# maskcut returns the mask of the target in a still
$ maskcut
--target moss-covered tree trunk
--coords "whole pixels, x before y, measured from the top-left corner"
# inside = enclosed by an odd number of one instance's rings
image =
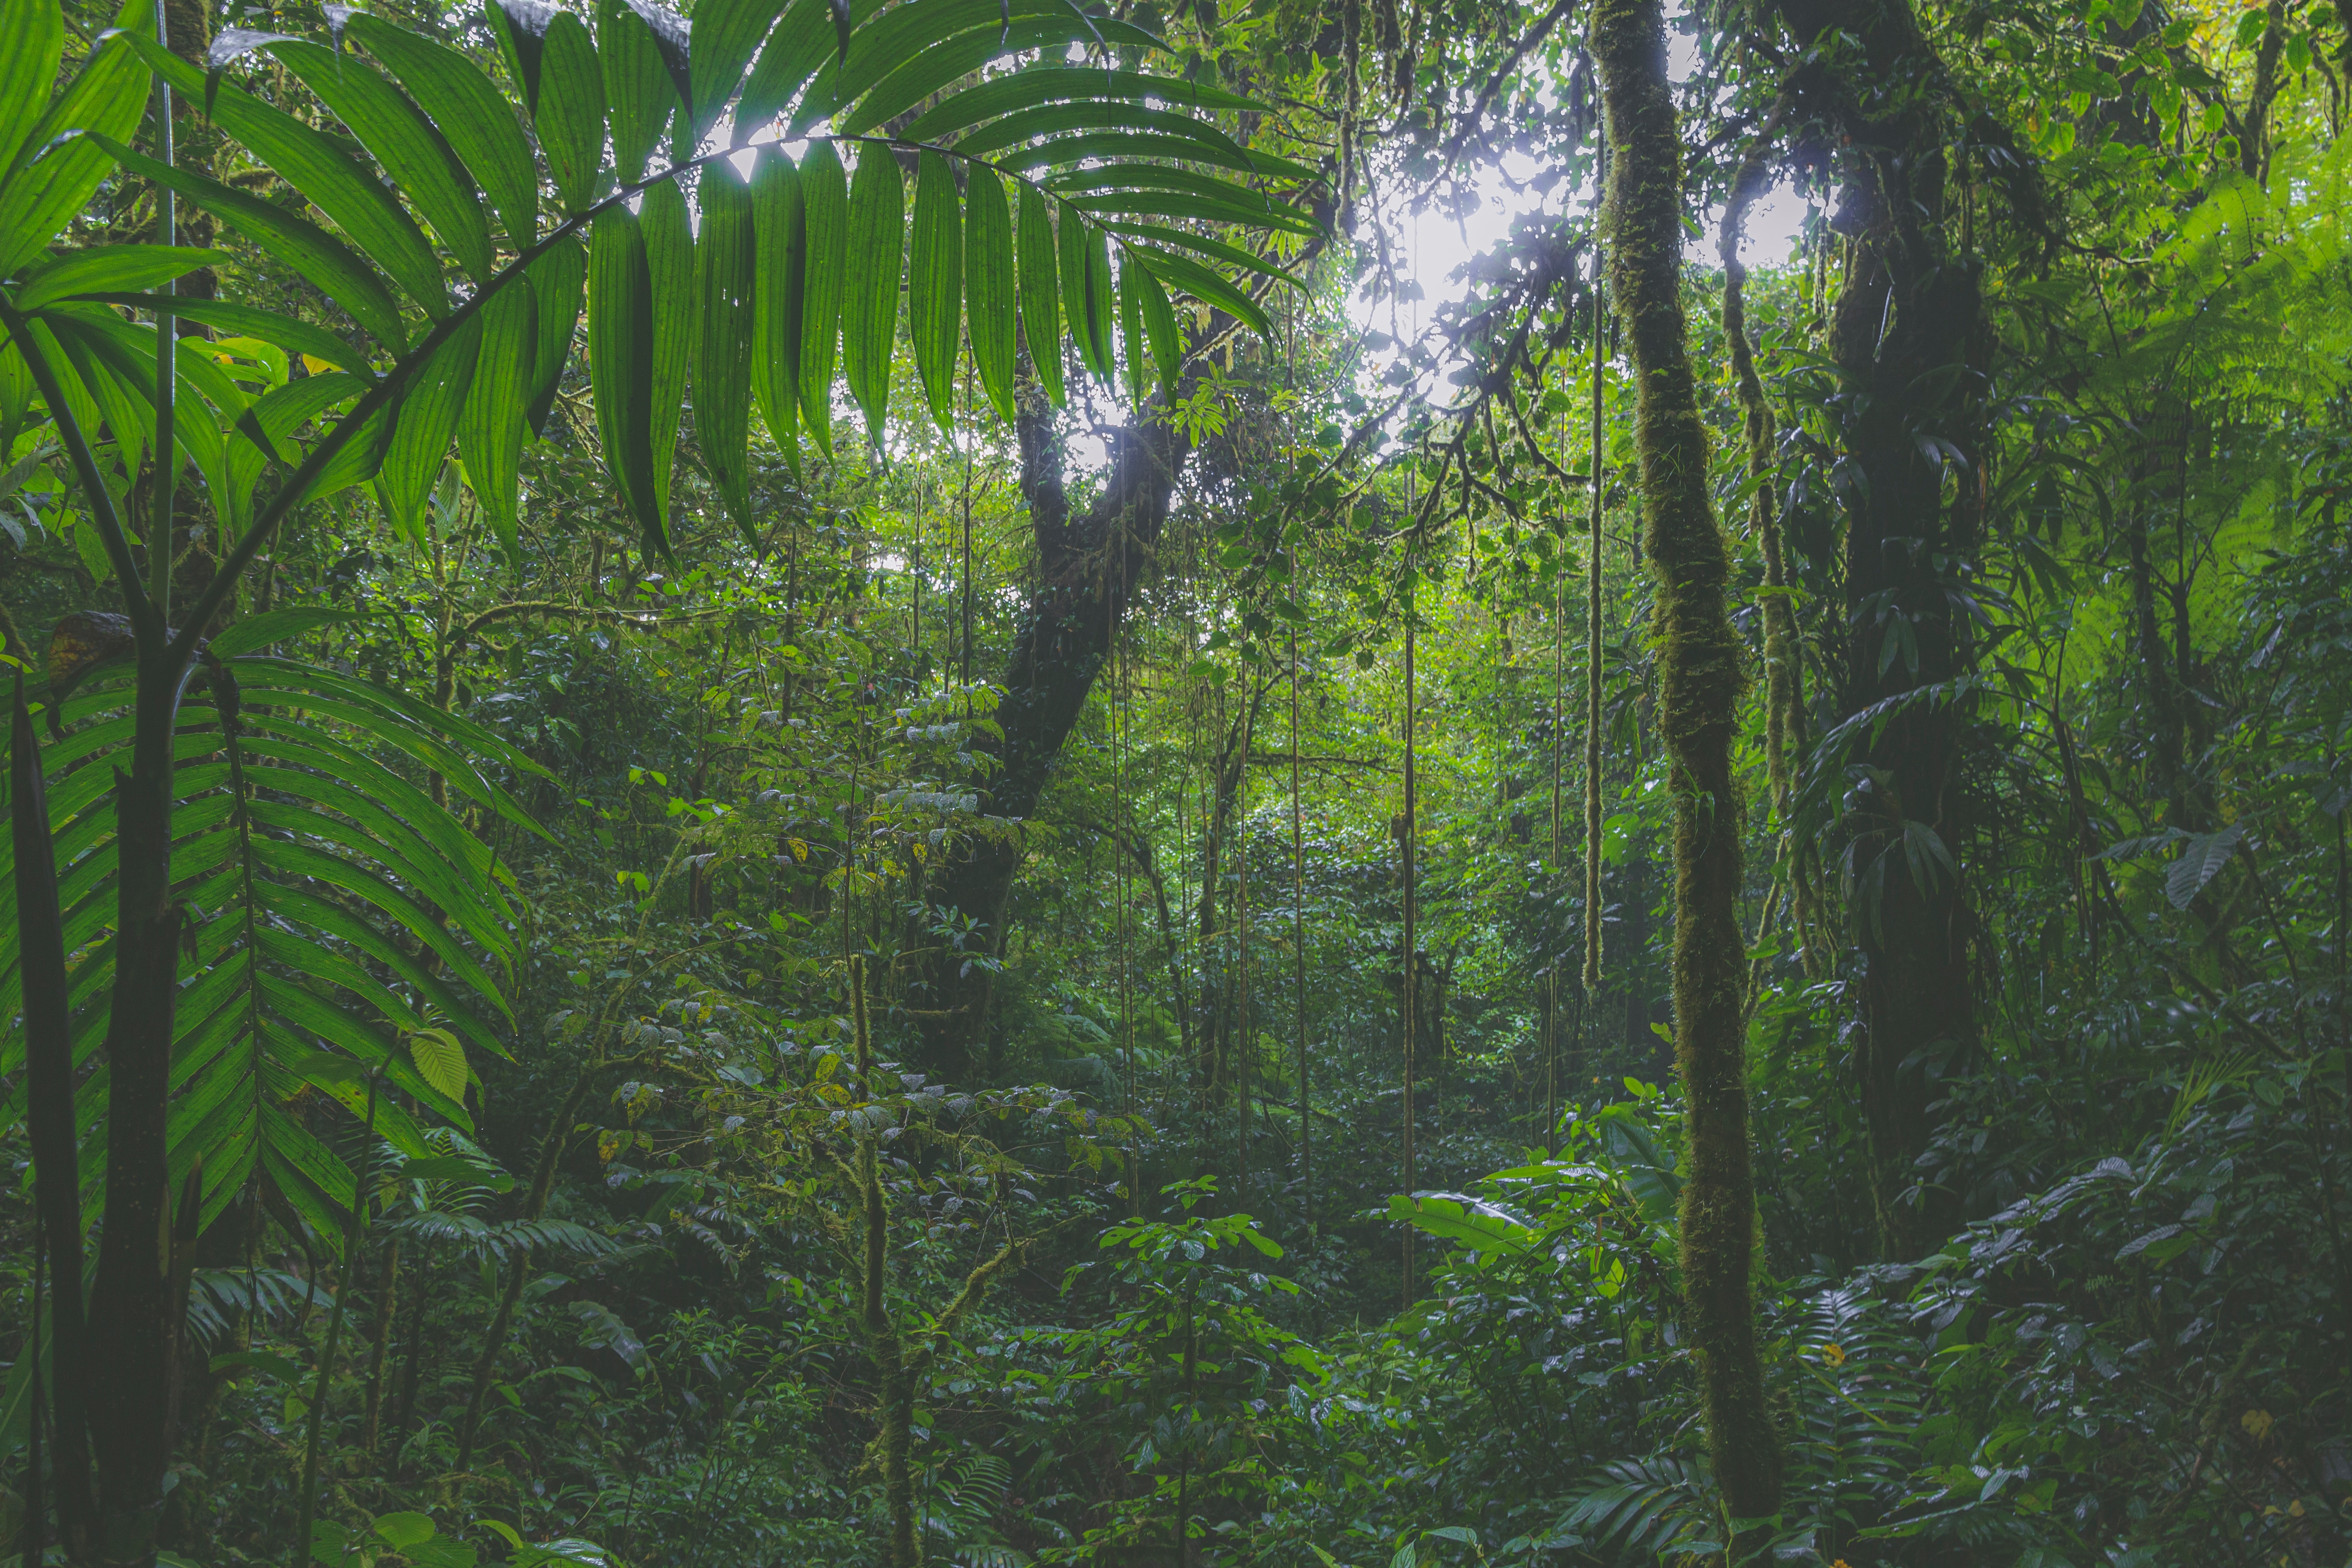
[[[1591,30],[1613,160],[1607,210],[1612,290],[1637,378],[1637,447],[1647,552],[1656,585],[1654,633],[1661,648],[1658,726],[1672,762],[1675,800],[1675,1048],[1685,1099],[1687,1150],[1680,1218],[1686,1332],[1698,1358],[1710,1455],[1728,1521],[1728,1559],[1738,1563],[1761,1552],[1779,1506],[1780,1457],[1762,1384],[1751,1283],[1755,1215],[1744,1060],[1743,942],[1737,918],[1742,868],[1732,751],[1741,680],[1738,641],[1727,612],[1727,549],[1708,499],[1706,449],[1681,300],[1684,189],[1660,0],[1599,0]]]

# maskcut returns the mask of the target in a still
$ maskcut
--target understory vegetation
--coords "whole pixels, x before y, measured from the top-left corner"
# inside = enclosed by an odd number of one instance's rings
[[[0,0],[0,654],[16,683],[0,952],[0,1562],[110,1564],[1427,1568],[1434,1564],[2343,1565],[2352,1555],[2352,248],[2351,32],[2329,0],[1760,0],[1665,12],[1657,0],[492,0],[482,7]]]

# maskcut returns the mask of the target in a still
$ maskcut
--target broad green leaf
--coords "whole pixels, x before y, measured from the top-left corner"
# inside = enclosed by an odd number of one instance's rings
[[[21,279],[14,293],[14,304],[19,311],[32,311],[58,300],[118,291],[143,290],[226,259],[224,253],[205,248],[126,244],[98,246],[67,253]]]
[[[273,43],[269,52],[289,68],[358,138],[477,283],[487,281],[495,269],[487,216],[471,181],[448,143],[417,107],[372,67],[309,41]]]
[[[617,175],[623,184],[635,184],[644,178],[648,158],[660,141],[676,102],[676,93],[653,32],[624,0],[599,0],[596,44],[604,76],[604,99],[607,109]]]
[[[645,243],[638,218],[620,206],[601,211],[592,224],[587,286],[591,382],[605,464],[651,554],[667,548],[655,479],[652,443],[653,308]]]
[[[536,348],[536,312],[529,274],[508,282],[481,307],[481,348],[470,394],[466,400],[457,427],[458,448],[471,484],[503,546],[511,553],[516,546],[520,451],[525,438]]]
[[[74,372],[98,406],[108,434],[123,456],[125,468],[134,473],[142,463],[154,428],[154,414],[148,394],[152,380],[135,368],[126,376],[109,362],[110,345],[86,324],[54,310],[39,318],[54,333]],[[86,432],[95,435],[95,426]]]
[[[1085,256],[1087,341],[1081,345],[1096,378],[1108,384],[1113,378],[1115,313],[1113,284],[1106,233],[1098,226],[1089,224],[1081,226],[1086,237]]]
[[[0,29],[0,178],[11,172],[52,92],[62,53],[64,32],[62,6],[44,0],[21,0],[8,8],[7,25]]]
[[[577,216],[594,202],[604,142],[605,104],[602,68],[585,26],[570,12],[558,12],[548,27],[541,61],[541,80],[534,122],[555,186],[567,216]]]
[[[1042,145],[1010,153],[999,161],[1008,167],[1061,163],[1076,160],[1059,150],[1064,139],[1075,142],[1099,133],[1128,133],[1157,144],[1158,156],[1210,163],[1247,174],[1255,172],[1246,149],[1207,122],[1179,112],[1126,101],[1098,100],[1042,105],[993,119],[958,140],[956,151],[976,157],[1001,153],[1045,138]]]
[[[478,315],[466,321],[434,354],[432,360],[417,373],[400,403],[398,416],[378,479],[379,491],[389,520],[419,544],[424,538],[423,510],[442,467],[473,382],[482,341],[482,319]]]
[[[208,650],[216,659],[227,659],[256,651],[303,633],[364,618],[362,612],[347,607],[324,605],[291,605],[244,616],[209,642]]]
[[[792,0],[752,67],[736,103],[733,145],[746,145],[753,134],[772,122],[836,47],[834,0]],[[861,24],[879,9],[883,0],[853,0],[848,12],[853,26]]]
[[[849,261],[842,304],[842,355],[847,388],[865,414],[871,440],[881,443],[888,394],[892,353],[897,336],[905,244],[904,189],[898,160],[887,148],[870,145],[861,150],[849,200],[847,253]]]
[[[1039,65],[998,77],[955,94],[919,115],[898,133],[910,142],[935,142],[1003,115],[1060,100],[1150,99],[1176,106],[1205,110],[1254,110],[1265,107],[1249,99],[1187,81],[1131,71],[1065,65]]]
[[[807,260],[806,236],[798,171],[787,155],[772,144],[761,150],[751,184],[756,256],[752,376],[761,408],[772,439],[796,476],[799,471],[798,437],[803,298]]]
[[[845,176],[832,142],[820,141],[811,144],[801,165],[800,185],[803,204],[806,252],[805,283],[801,292],[802,316],[800,388],[802,413],[812,438],[828,459],[832,455],[832,383],[838,343],[848,248],[848,203]]]
[[[653,319],[651,446],[656,503],[666,529],[676,445],[686,397],[688,371],[698,331],[698,301],[691,219],[684,195],[675,181],[664,181],[646,190],[639,214],[646,254]]]
[[[534,298],[536,327],[527,422],[534,434],[542,434],[552,410],[581,313],[589,263],[588,247],[576,237],[568,237],[547,249],[531,266],[529,274]]]
[[[1131,258],[1122,254],[1119,268],[1118,307],[1125,388],[1130,405],[1141,405],[1146,380],[1143,320],[1138,281],[1143,268]]]
[[[968,171],[965,195],[966,331],[980,382],[1002,418],[1010,424],[1015,417],[1013,391],[1017,349],[1017,327],[1014,247],[1010,209],[1002,181],[986,165],[975,164]]]
[[[1139,259],[1158,276],[1163,284],[1179,289],[1209,305],[1232,314],[1263,337],[1272,336],[1270,324],[1258,304],[1214,270],[1186,258],[1144,247],[1131,247]]]
[[[1192,232],[1170,228],[1164,226],[1106,219],[1102,225],[1108,232],[1123,238],[1141,239],[1156,248],[1188,248],[1213,258],[1305,290],[1306,285],[1297,277],[1276,264],[1242,247]]]
[[[397,353],[407,342],[396,304],[372,268],[324,231],[271,203],[184,170],[168,167],[107,137],[92,137],[127,169],[184,195],[221,217],[267,252],[290,267],[332,300],[376,340]]]
[[[722,500],[748,540],[756,540],[748,491],[752,355],[756,333],[754,231],[751,194],[728,161],[706,166],[699,182],[703,225],[694,243],[699,266],[700,333],[692,375],[698,441]]]
[[[810,125],[875,90],[873,105],[860,105],[855,119],[871,129],[1011,48],[1045,43],[1091,45],[1097,37],[1108,44],[1144,48],[1164,47],[1151,34],[1107,16],[1079,16],[1059,0],[929,0],[919,6],[900,5],[856,30],[845,66],[830,62],[817,74],[794,123]],[[1039,16],[1067,18],[1024,46],[1005,37],[1007,23]],[[885,93],[876,87],[890,78],[890,89]]]
[[[1391,1215],[1426,1232],[1484,1252],[1519,1255],[1531,1251],[1541,1241],[1541,1233],[1507,1210],[1472,1195],[1457,1193],[1424,1193],[1411,1196],[1392,1195],[1388,1204]]]
[[[469,1072],[462,1045],[452,1032],[443,1029],[425,1029],[410,1034],[407,1044],[419,1073],[435,1088],[454,1100],[462,1100],[469,1080]]]
[[[384,185],[320,132],[233,86],[218,85],[212,96],[211,117],[274,173],[289,183],[356,243],[362,253],[390,276],[408,296],[436,319],[447,312],[447,297],[440,263],[423,234]],[[205,75],[152,40],[141,39],[137,47],[151,68],[190,99],[202,99],[205,86]]]
[[[572,13],[531,0],[492,0],[484,7],[512,80],[522,89],[525,108],[536,117],[543,85],[547,36],[560,19]]]
[[[1311,233],[1313,222],[1303,216],[1257,213],[1251,205],[1216,196],[1169,190],[1135,190],[1118,193],[1070,198],[1071,204],[1092,216],[1190,219],[1252,226],[1273,227],[1301,234]]]
[[[1014,18],[1008,24],[992,8],[983,21],[959,33],[936,35],[887,71],[854,107],[836,118],[837,135],[869,134],[993,61],[1019,52],[1040,49],[1049,57],[1064,52],[1070,42],[1086,35],[1075,25],[1069,6],[1049,0],[1010,5]],[[1072,74],[1091,76],[1101,84],[1110,72],[1077,70]],[[932,16],[932,26],[954,26]],[[906,140],[940,141],[937,134]]]
[[[701,0],[695,9],[691,29],[692,47],[689,70],[694,127],[698,139],[707,134],[725,110],[754,53],[782,10],[782,0]]]
[[[1162,389],[1172,398],[1181,366],[1182,356],[1181,333],[1170,300],[1156,277],[1131,254],[1122,248],[1121,290],[1134,298]]]
[[[1037,379],[1054,406],[1062,407],[1066,402],[1061,340],[1062,312],[1058,290],[1057,240],[1045,199],[1034,187],[1024,183],[1020,188],[1020,219],[1017,238],[1021,328]]]
[[[1085,223],[1076,211],[1065,204],[1059,214],[1058,263],[1063,289],[1064,313],[1083,363],[1097,380],[1107,383],[1113,379],[1112,309],[1107,237],[1101,230]]]
[[[487,195],[505,226],[509,246],[518,252],[528,248],[537,238],[537,182],[529,144],[507,100],[472,63],[457,52],[364,13],[356,13],[347,21],[346,29],[388,67],[418,106],[425,110]]]
[[[149,101],[149,77],[128,40],[152,32],[154,11],[144,0],[126,0],[108,36],[104,34],[72,80],[25,133],[26,120],[0,120],[0,141],[16,141],[17,153],[0,188],[0,277],[12,277],[42,252],[113,170],[109,152],[94,139],[58,142],[70,132],[82,131],[124,142],[137,132]],[[46,24],[28,24],[29,46],[37,58],[47,49],[41,38]],[[34,103],[47,99],[53,79],[43,78]]]
[[[373,870],[308,844],[257,836],[252,843],[253,860],[277,877],[291,880],[307,879],[339,890],[370,905],[437,955],[447,971],[485,997],[496,997],[499,991],[494,979],[421,904]]]
[[[961,216],[953,175],[943,157],[928,150],[919,154],[908,283],[909,325],[918,371],[933,415],[943,432],[951,430],[961,310],[963,271]]]

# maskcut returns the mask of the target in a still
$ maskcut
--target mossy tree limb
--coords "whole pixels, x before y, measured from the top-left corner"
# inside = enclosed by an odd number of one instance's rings
[[[1613,162],[1606,216],[1612,290],[1637,380],[1636,444],[1647,552],[1656,583],[1654,636],[1660,649],[1658,724],[1672,763],[1675,794],[1675,938],[1673,956],[1675,1051],[1685,1099],[1687,1149],[1680,1220],[1686,1331],[1698,1357],[1710,1456],[1728,1521],[1728,1558],[1738,1563],[1761,1553],[1779,1507],[1780,1458],[1761,1378],[1751,1279],[1755,1211],[1744,1057],[1742,935],[1737,921],[1742,867],[1732,750],[1743,676],[1727,602],[1730,559],[1706,490],[1706,446],[1681,300],[1684,185],[1660,0],[1599,0],[1591,29]]]

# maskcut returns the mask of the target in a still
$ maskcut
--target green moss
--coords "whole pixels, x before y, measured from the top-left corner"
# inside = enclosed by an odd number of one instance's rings
[[[1706,491],[1706,448],[1681,300],[1683,176],[1659,0],[1600,0],[1592,33],[1614,163],[1606,210],[1612,288],[1638,379],[1636,438],[1648,559],[1656,580],[1660,731],[1674,767],[1676,928],[1673,963],[1676,1063],[1685,1093],[1688,1141],[1681,1218],[1685,1325],[1700,1367],[1709,1451],[1728,1518],[1729,1558],[1741,1562],[1762,1549],[1780,1500],[1778,1442],[1764,1394],[1752,1293],[1754,1210],[1744,1052],[1744,950],[1737,918],[1742,865],[1731,751],[1743,681],[1738,641],[1727,614],[1728,552]]]

